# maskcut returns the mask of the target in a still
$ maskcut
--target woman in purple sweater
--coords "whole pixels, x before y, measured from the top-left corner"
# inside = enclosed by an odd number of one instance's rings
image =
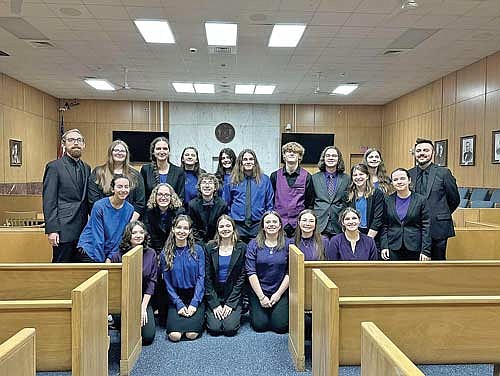
[[[317,228],[317,218],[313,210],[305,209],[300,212],[298,218],[298,224],[295,232],[294,243],[303,253],[305,261],[314,261],[323,260],[325,251],[328,241],[327,237],[321,235]]]
[[[143,345],[150,345],[154,340],[156,329],[152,306],[150,304],[150,300],[155,290],[155,286],[157,281],[157,269],[158,271],[157,255],[154,249],[148,247],[149,235],[144,224],[139,221],[132,221],[125,228],[120,246],[120,251],[112,256],[111,262],[122,263],[122,256],[134,247],[141,245],[143,246],[143,260],[142,283],[142,291],[143,295],[141,307],[141,332]]]

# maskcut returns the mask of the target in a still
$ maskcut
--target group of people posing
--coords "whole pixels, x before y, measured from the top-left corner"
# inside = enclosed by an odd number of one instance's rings
[[[64,133],[61,143],[65,151],[63,158],[47,163],[43,183],[43,205],[48,239],[53,248],[53,262],[121,262],[121,256],[137,245],[143,245],[143,294],[141,323],[144,344],[152,343],[155,333],[154,309],[158,310],[160,322],[166,325],[168,338],[173,341],[198,338],[205,328],[213,335],[234,335],[239,330],[243,296],[248,296],[251,325],[257,331],[272,330],[281,334],[288,330],[288,247],[294,243],[304,254],[306,260],[445,260],[447,240],[454,232],[451,214],[458,207],[460,200],[455,180],[450,171],[433,163],[434,146],[431,140],[418,139],[415,146],[416,166],[408,170],[399,167],[388,176],[379,149],[367,149],[362,163],[354,165],[348,176],[341,151],[335,145],[324,148],[318,163],[319,171],[312,175],[299,165],[306,150],[299,144],[291,141],[282,147],[284,166],[268,176],[262,172],[255,151],[246,148],[237,155],[230,148],[220,150],[218,168],[214,175],[200,168],[197,148],[189,146],[182,151],[180,167],[170,163],[168,139],[157,137],[150,145],[151,162],[142,166],[140,173],[130,166],[128,146],[121,140],[113,141],[108,149],[107,162],[92,171],[80,158],[85,147],[84,137],[78,129]]]

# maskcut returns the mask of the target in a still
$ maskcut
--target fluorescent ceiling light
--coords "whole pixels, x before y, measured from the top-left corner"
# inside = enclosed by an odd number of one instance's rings
[[[177,93],[195,93],[195,91],[192,83],[185,83],[177,82],[173,82],[172,84],[174,88]]]
[[[207,22],[205,24],[206,34],[208,45],[223,46],[236,46],[237,38],[237,24],[231,23],[221,23]]]
[[[254,93],[255,85],[251,84],[247,84],[245,85],[235,85],[235,94],[252,94]]]
[[[108,91],[112,91],[116,90],[114,86],[108,81],[104,79],[99,79],[87,78],[89,79],[84,79],[85,84],[86,83],[97,90]]]
[[[200,84],[195,83],[194,86],[196,93],[201,94],[211,94],[215,93],[215,88],[214,84]]]
[[[148,43],[167,43],[171,44],[175,43],[175,39],[168,22],[165,20],[135,20],[134,22],[139,30],[144,39]]]
[[[296,47],[300,40],[305,30],[306,26],[305,24],[275,24],[272,31],[271,35],[269,39],[268,47]]]
[[[274,91],[276,86],[274,85],[257,85],[255,89],[254,95],[255,94],[273,94]]]
[[[355,83],[351,83],[349,84],[345,84],[337,86],[338,87],[334,89],[331,94],[338,94],[347,95],[351,93],[359,87],[359,85]]]

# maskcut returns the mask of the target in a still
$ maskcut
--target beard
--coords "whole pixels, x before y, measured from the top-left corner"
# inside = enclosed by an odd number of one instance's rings
[[[71,149],[67,149],[67,154],[73,158],[78,159],[80,158],[82,154],[82,150],[79,148],[69,148]]]
[[[429,163],[430,163],[431,159],[432,161],[432,156],[431,158],[423,160],[421,160],[417,159],[417,163],[419,166],[423,166]]]

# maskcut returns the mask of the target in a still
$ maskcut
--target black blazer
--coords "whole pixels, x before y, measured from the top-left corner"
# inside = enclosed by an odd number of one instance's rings
[[[45,233],[59,233],[60,243],[78,241],[80,235],[88,220],[89,210],[87,199],[88,183],[90,172],[90,166],[81,160],[83,176],[83,189],[77,185],[77,180],[74,162],[70,157],[65,154],[62,158],[49,162],[46,166],[43,178],[43,190],[42,194],[44,218],[45,218]]]
[[[206,253],[205,288],[205,294],[208,306],[213,310],[220,305],[227,305],[234,309],[241,304],[242,294],[242,290],[246,277],[244,267],[246,250],[247,245],[239,240],[233,249],[230,261],[227,278],[223,290],[218,280],[219,264],[218,246],[214,243],[207,244]]]
[[[134,184],[134,188],[130,192],[127,198],[127,201],[134,206],[134,211],[140,214],[141,218],[144,216],[145,208],[145,196],[144,181],[142,177],[139,172],[132,168],[130,168],[130,174],[134,180],[132,183]],[[97,166],[92,172],[89,179],[88,198],[90,210],[91,210],[95,202],[107,196],[109,196],[112,194],[105,195],[102,189],[96,182],[96,174]]]
[[[184,213],[184,208],[180,206],[177,210],[167,209],[168,217],[163,227],[162,225],[160,208],[156,207],[152,209],[147,208],[144,218],[144,222],[150,236],[150,244],[151,248],[155,249],[158,253],[162,250],[168,237],[169,236],[173,221],[177,215]]]
[[[390,195],[385,197],[385,220],[383,228],[382,243],[382,249],[398,250],[404,245],[410,251],[422,253],[430,257],[431,253],[430,220],[429,211],[424,197],[416,193],[412,192],[408,211],[405,219],[401,222],[396,211],[396,192]]]
[[[207,242],[214,238],[217,228],[217,219],[223,214],[227,214],[227,205],[225,201],[216,195],[213,200],[214,204],[209,210],[205,210],[203,203],[203,199],[199,197],[192,199],[188,204],[187,213],[191,218],[193,222],[193,235],[197,241]]]
[[[428,168],[428,172],[427,187],[425,196],[430,215],[431,225],[431,235],[432,239],[440,240],[455,236],[452,214],[460,204],[460,197],[455,179],[448,168],[438,166],[432,163]],[[412,182],[415,183],[419,173],[419,167],[414,167],[408,171]]]
[[[369,231],[371,229],[378,232],[375,238],[376,243],[378,248],[380,248],[380,242],[383,224],[384,222],[384,193],[378,189],[374,189],[373,193],[367,200],[367,214],[366,212],[367,220],[367,227]],[[356,199],[354,197],[353,200],[349,201],[348,205],[355,209],[356,205],[355,203]]]
[[[185,184],[185,179],[184,170],[177,166],[170,163],[169,171],[167,177],[167,183],[172,186],[182,202],[184,200]],[[140,172],[143,177],[146,197],[146,202],[148,201],[150,196],[153,189],[158,183],[155,179],[153,171],[153,163],[149,163],[142,166]]]

